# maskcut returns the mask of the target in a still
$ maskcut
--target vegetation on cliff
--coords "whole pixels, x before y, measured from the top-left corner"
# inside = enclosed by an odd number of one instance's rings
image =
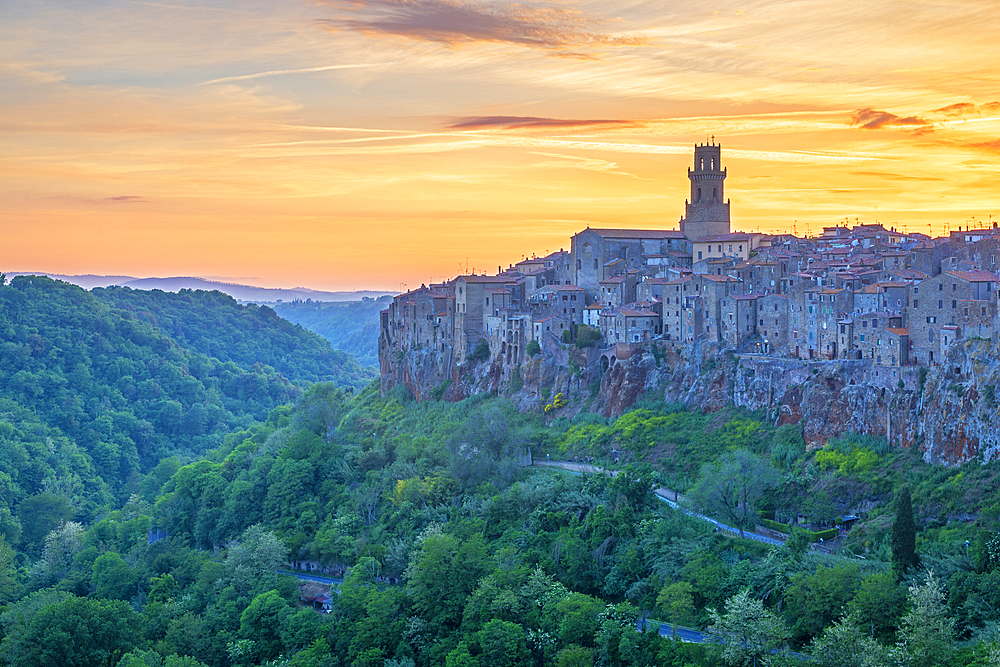
[[[971,521],[939,521],[932,509],[943,469],[907,460],[908,472],[894,470],[901,461],[848,437],[840,447],[806,453],[791,427],[774,429],[754,413],[690,414],[650,403],[613,421],[584,414],[571,419],[519,414],[505,398],[478,396],[456,403],[411,400],[401,388],[382,398],[374,385],[355,397],[326,382],[311,386],[292,406],[273,409],[266,421],[232,433],[204,459],[175,469],[161,484],[162,470],[145,476],[144,493],[84,526],[65,522],[49,533],[38,556],[3,559],[6,607],[0,616],[0,659],[19,665],[43,664],[21,650],[28,643],[81,622],[112,628],[118,616],[131,619],[115,645],[124,665],[200,664],[379,665],[734,665],[765,656],[775,664],[803,664],[783,646],[810,655],[811,664],[907,664],[986,665],[996,657],[1000,578],[1000,541],[997,531],[995,464],[947,472],[956,489],[974,483],[981,500]],[[775,474],[773,489],[761,497],[760,511],[771,513],[779,506],[807,508],[810,497],[827,493],[835,510],[841,493],[870,484],[880,498],[838,556],[811,551],[802,540],[781,548],[725,537],[705,522],[670,508],[649,490],[690,470],[692,487],[705,481],[700,467],[672,469],[662,441],[648,432],[688,420],[687,436],[716,449],[699,463],[751,455]],[[585,428],[610,430],[603,451],[587,439],[590,456],[624,459],[617,477],[522,466],[525,450],[555,456]],[[912,481],[917,567],[894,573],[888,532],[896,474]],[[300,602],[295,581],[274,571],[285,561],[313,563],[345,578],[326,615]],[[639,619],[700,628],[718,637],[722,644],[685,644],[634,627]],[[169,536],[149,545],[151,526]]]

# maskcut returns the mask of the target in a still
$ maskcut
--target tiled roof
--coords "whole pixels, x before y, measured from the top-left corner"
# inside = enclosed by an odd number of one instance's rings
[[[955,276],[969,282],[995,282],[1000,280],[997,275],[983,270],[977,269],[970,271],[948,271],[947,274]]]

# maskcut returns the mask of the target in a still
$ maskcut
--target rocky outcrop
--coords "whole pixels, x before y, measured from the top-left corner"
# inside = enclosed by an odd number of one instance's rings
[[[808,447],[821,446],[840,433],[854,432],[885,437],[895,447],[916,447],[929,462],[953,465],[972,460],[990,461],[1000,457],[1000,353],[989,341],[971,341],[953,348],[943,364],[931,369],[878,367],[861,360],[804,361],[737,353],[702,344],[681,351],[659,342],[601,350],[568,346],[544,352],[517,366],[494,359],[454,367],[443,354],[427,350],[412,351],[396,360],[383,360],[382,391],[403,383],[418,400],[432,396],[456,400],[481,392],[508,394],[523,411],[541,410],[557,393],[562,393],[570,406],[559,414],[587,409],[616,417],[648,394],[710,413],[730,405],[764,411],[776,425],[801,422]]]

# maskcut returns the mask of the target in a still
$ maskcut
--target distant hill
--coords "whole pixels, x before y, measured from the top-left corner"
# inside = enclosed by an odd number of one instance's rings
[[[268,288],[215,281],[195,277],[141,278],[122,276],[69,275],[42,273],[19,273],[7,273],[8,277],[22,275],[42,275],[88,289],[98,287],[123,286],[141,290],[161,290],[165,292],[178,292],[183,289],[193,290],[218,291],[228,295],[241,302],[256,303],[272,303],[292,301],[296,300],[330,302],[357,301],[365,297],[376,299],[390,292],[365,290],[352,292],[348,291],[328,292],[301,287],[291,288]]]
[[[366,386],[377,374],[314,333],[281,319],[267,306],[243,305],[221,293],[183,290],[177,294],[117,287],[88,290],[41,276],[21,276],[0,287],[0,492],[0,525],[3,508],[38,496],[41,503],[64,497],[83,519],[115,497],[119,502],[136,490],[141,476],[165,457],[177,455],[184,462],[220,445],[226,435],[264,420],[272,409],[293,402],[310,382],[327,381],[353,388]]]
[[[379,312],[387,306],[392,297],[386,296],[379,299],[364,299],[359,301],[335,303],[307,302],[298,301],[281,303],[273,306],[275,312],[286,320],[300,325],[324,337],[336,348],[353,354],[361,364],[377,368],[378,360]]]

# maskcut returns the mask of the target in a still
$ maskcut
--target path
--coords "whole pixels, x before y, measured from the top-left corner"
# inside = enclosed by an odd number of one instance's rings
[[[681,511],[688,515],[712,524],[717,530],[740,538],[740,530],[705,515],[693,511],[684,507],[688,499],[674,490],[663,487],[658,487],[652,491],[659,499],[665,502],[673,508]],[[590,472],[595,473],[604,473],[615,477],[618,471],[608,471],[592,464],[577,462],[534,459],[534,465],[544,467],[555,467],[578,473]],[[784,546],[784,541],[755,532],[744,530],[743,538],[774,546]]]
[[[306,573],[279,569],[276,571],[280,574],[290,575],[300,580],[313,582],[335,586],[339,586],[343,583],[343,579],[327,577]]]

